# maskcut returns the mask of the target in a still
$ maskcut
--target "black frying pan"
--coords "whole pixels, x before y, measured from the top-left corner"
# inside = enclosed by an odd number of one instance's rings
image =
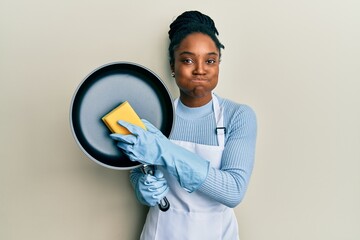
[[[116,62],[101,66],[89,74],[80,84],[75,92],[71,103],[70,116],[71,129],[74,137],[81,149],[90,159],[103,166],[114,169],[131,169],[142,165],[137,162],[133,162],[116,147],[116,143],[109,136],[110,132],[101,119],[102,117],[124,101],[128,101],[140,117],[148,120],[166,136],[169,136],[173,125],[174,117],[174,111],[171,97],[167,89],[159,77],[154,73],[148,69],[138,64],[127,62]]]
[[[116,143],[109,136],[110,132],[101,119],[106,114],[123,102],[128,101],[140,118],[147,119],[167,137],[170,135],[174,119],[174,111],[171,97],[167,89],[159,77],[148,69],[138,64],[127,62],[115,62],[100,67],[89,74],[78,87],[71,102],[70,117],[71,130],[77,143],[85,154],[92,160],[101,165],[109,168],[122,170],[140,167],[144,173],[153,174],[154,170],[151,166],[143,165],[138,162],[133,162],[116,147]],[[159,208],[163,211],[167,211],[170,205],[166,197],[159,202]]]

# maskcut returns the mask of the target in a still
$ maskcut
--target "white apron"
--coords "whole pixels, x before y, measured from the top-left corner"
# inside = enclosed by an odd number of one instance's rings
[[[175,177],[172,176],[163,171],[168,183],[170,190],[167,196],[166,196],[170,203],[170,207],[168,211],[164,212],[160,211],[158,207],[151,207],[148,214],[140,239],[143,240],[233,240],[239,240],[238,234],[237,221],[233,209],[227,207],[213,200],[200,192],[189,193],[180,186]],[[218,146],[205,145],[182,141],[171,141],[199,155],[203,158],[209,161],[212,167],[219,169],[221,165],[221,159],[224,146],[225,132],[223,128],[223,115],[219,105],[218,100],[213,94],[213,103],[214,113],[218,131]],[[177,98],[174,103],[176,108],[179,100]]]

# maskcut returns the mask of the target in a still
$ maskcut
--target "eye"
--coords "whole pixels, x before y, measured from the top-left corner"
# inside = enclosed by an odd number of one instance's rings
[[[215,64],[217,61],[214,59],[209,59],[205,62],[208,64]]]
[[[193,60],[189,58],[185,58],[187,59],[183,59],[182,62],[186,64],[190,64],[193,63]]]

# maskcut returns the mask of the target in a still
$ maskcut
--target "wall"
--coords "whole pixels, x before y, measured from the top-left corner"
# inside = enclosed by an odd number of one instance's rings
[[[220,38],[226,47],[221,65],[221,80],[216,92],[222,96],[252,106],[258,114],[259,131],[255,167],[247,195],[236,210],[242,240],[298,240],[302,239],[355,240],[360,238],[360,173],[360,98],[358,94],[360,87],[360,46],[360,2],[355,0],[331,1],[320,0],[290,1],[148,1],[80,0],[46,1],[42,0],[18,1],[2,0],[0,4],[0,97],[1,109],[0,162],[0,239],[13,240],[28,239],[45,240],[138,239],[147,209],[137,203],[129,183],[127,171],[116,171],[102,167],[91,161],[83,154],[74,141],[69,127],[69,110],[72,94],[85,76],[100,65],[115,61],[132,61],[147,66],[159,75],[168,86],[173,95],[177,95],[167,64],[167,32],[169,23],[184,10],[198,9],[213,17],[220,32]]]

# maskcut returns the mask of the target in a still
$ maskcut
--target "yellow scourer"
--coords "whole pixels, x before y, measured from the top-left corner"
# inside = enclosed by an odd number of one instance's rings
[[[145,125],[143,123],[137,114],[128,102],[129,101],[126,101],[120,105],[104,116],[102,119],[106,125],[113,133],[125,134],[131,134],[126,128],[121,126],[117,123],[120,119],[138,126],[144,129],[146,129]]]

